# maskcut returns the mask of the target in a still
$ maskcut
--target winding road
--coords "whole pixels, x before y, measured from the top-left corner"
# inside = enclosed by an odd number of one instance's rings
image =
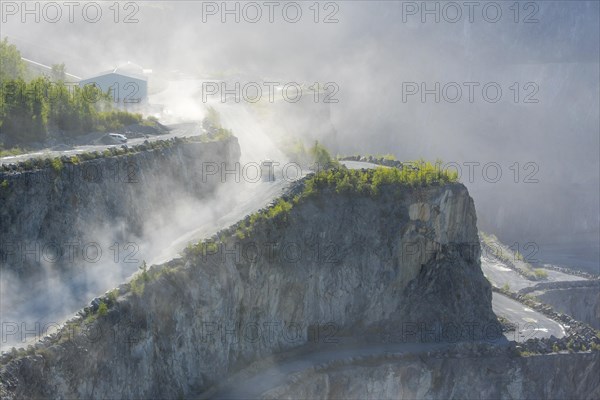
[[[87,145],[77,146],[67,150],[59,150],[45,149],[12,156],[0,157],[0,165],[17,163],[33,158],[51,158],[63,156],[75,155],[87,152],[97,151],[101,153],[107,148],[123,146],[121,144],[111,144],[107,145]],[[178,137],[182,138],[187,137],[197,136],[204,133],[199,123],[182,123],[169,126],[171,129],[170,133],[153,136],[129,139],[126,145],[130,147],[144,143],[146,140],[150,142],[162,140],[166,140]]]

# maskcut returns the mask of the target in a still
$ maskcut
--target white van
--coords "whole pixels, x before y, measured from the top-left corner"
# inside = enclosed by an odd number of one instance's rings
[[[126,143],[127,141],[127,137],[121,134],[113,133],[109,133],[109,136],[114,139],[122,143]]]

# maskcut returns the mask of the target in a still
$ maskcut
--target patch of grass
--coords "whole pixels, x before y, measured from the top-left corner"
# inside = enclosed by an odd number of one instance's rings
[[[92,160],[97,158],[98,157],[98,153],[96,152],[84,152],[80,154],[79,155],[80,159],[84,161]]]
[[[131,292],[137,295],[138,296],[142,296],[144,292],[145,286],[145,282],[141,279],[134,278],[130,283]]]
[[[139,268],[141,272],[131,280],[130,285],[131,290],[135,295],[141,296],[144,292],[145,284],[150,281],[150,276],[147,270],[147,265],[144,260],[142,264]]]
[[[8,180],[4,179],[0,184],[0,188],[4,189],[8,188],[9,184]]]
[[[69,158],[69,162],[75,165],[79,164],[80,162],[80,160],[78,156],[76,155],[74,155]]]
[[[15,147],[10,149],[4,149],[0,147],[0,157],[14,156],[26,153],[28,151],[19,147]]]
[[[246,234],[245,230],[239,227],[236,229],[235,236],[240,240],[241,240],[245,239],[246,235]]]
[[[544,269],[538,268],[533,271],[536,277],[536,278],[543,279],[548,277],[548,273]]]
[[[293,207],[294,203],[280,198],[274,205],[265,210],[260,211],[251,215],[247,221],[243,221],[238,225],[234,234],[238,239],[242,240],[253,231],[257,223],[273,220],[277,220],[286,221],[289,213]],[[213,242],[204,242],[197,244],[202,247],[195,249],[192,246],[192,254],[211,254],[212,250],[209,246],[217,244]]]
[[[269,208],[266,213],[266,217],[269,219],[275,218],[280,215],[287,215],[287,213],[291,210],[292,206],[292,204],[282,199],[279,199],[277,203],[272,207]]]
[[[517,250],[515,253],[515,259],[519,261],[525,261],[524,258],[521,253]]]
[[[98,309],[98,315],[100,316],[104,316],[107,314],[108,310],[107,304],[102,301],[101,300]]]
[[[372,195],[377,195],[382,187],[388,185],[417,186],[451,183],[459,181],[457,173],[442,170],[429,162],[419,161],[411,167],[400,168],[381,167],[365,170],[351,170],[343,168],[336,168],[318,172],[306,180],[303,195],[307,198],[322,189],[330,188],[339,193],[354,193]]]
[[[84,321],[86,325],[87,324],[90,324],[96,321],[97,317],[97,314],[93,313],[89,313],[91,314],[88,314]]]
[[[63,169],[64,166],[60,158],[56,157],[51,160],[50,163],[53,170],[58,173],[59,172]]]
[[[350,170],[344,167],[318,171],[310,177],[304,180],[304,187],[301,193],[290,199],[279,199],[273,206],[250,215],[246,220],[240,222],[230,234],[241,240],[245,239],[255,228],[257,223],[264,223],[268,221],[286,221],[291,209],[297,204],[325,189],[332,189],[337,193],[357,193],[367,195],[377,195],[382,187],[388,185],[407,186],[457,182],[457,174],[445,172],[437,168],[432,164],[421,160],[416,167],[400,169],[383,167],[374,169],[362,170]],[[186,249],[186,254],[193,256],[215,254],[214,247],[218,245],[213,241],[204,241],[196,244],[189,244]]]
[[[110,291],[107,296],[110,302],[114,304],[116,301],[118,296],[119,290],[120,289],[114,289]]]

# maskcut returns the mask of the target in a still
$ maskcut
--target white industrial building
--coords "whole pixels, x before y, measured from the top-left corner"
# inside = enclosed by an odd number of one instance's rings
[[[114,68],[113,70],[106,71],[91,77],[84,79],[79,82],[80,87],[91,84],[93,84],[100,88],[103,92],[110,92],[116,106],[121,109],[134,110],[147,104],[148,98],[148,79],[141,68],[132,64],[127,64],[126,66]]]

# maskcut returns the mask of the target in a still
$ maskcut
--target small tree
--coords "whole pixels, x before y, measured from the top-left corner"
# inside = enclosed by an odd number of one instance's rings
[[[51,76],[50,74],[51,79],[55,82],[64,82],[66,79],[66,70],[65,65],[66,64],[63,63],[59,64],[53,64],[51,68]]]
[[[28,70],[26,63],[21,58],[21,54],[15,45],[8,43],[8,39],[6,37],[2,40],[0,40],[0,83],[10,80],[17,79],[26,79]]]
[[[148,282],[149,280],[149,276],[147,270],[147,264],[145,260],[144,259],[142,266],[138,267],[142,272],[142,274],[141,275],[144,282]]]
[[[101,301],[99,305],[98,312],[99,315],[102,316],[106,315],[108,311],[108,308],[105,302],[104,304],[104,301]]]
[[[310,148],[309,152],[314,162],[318,165],[319,169],[324,168],[328,168],[332,162],[332,158],[327,150],[324,146],[320,145],[318,141],[315,141],[314,145]]]

